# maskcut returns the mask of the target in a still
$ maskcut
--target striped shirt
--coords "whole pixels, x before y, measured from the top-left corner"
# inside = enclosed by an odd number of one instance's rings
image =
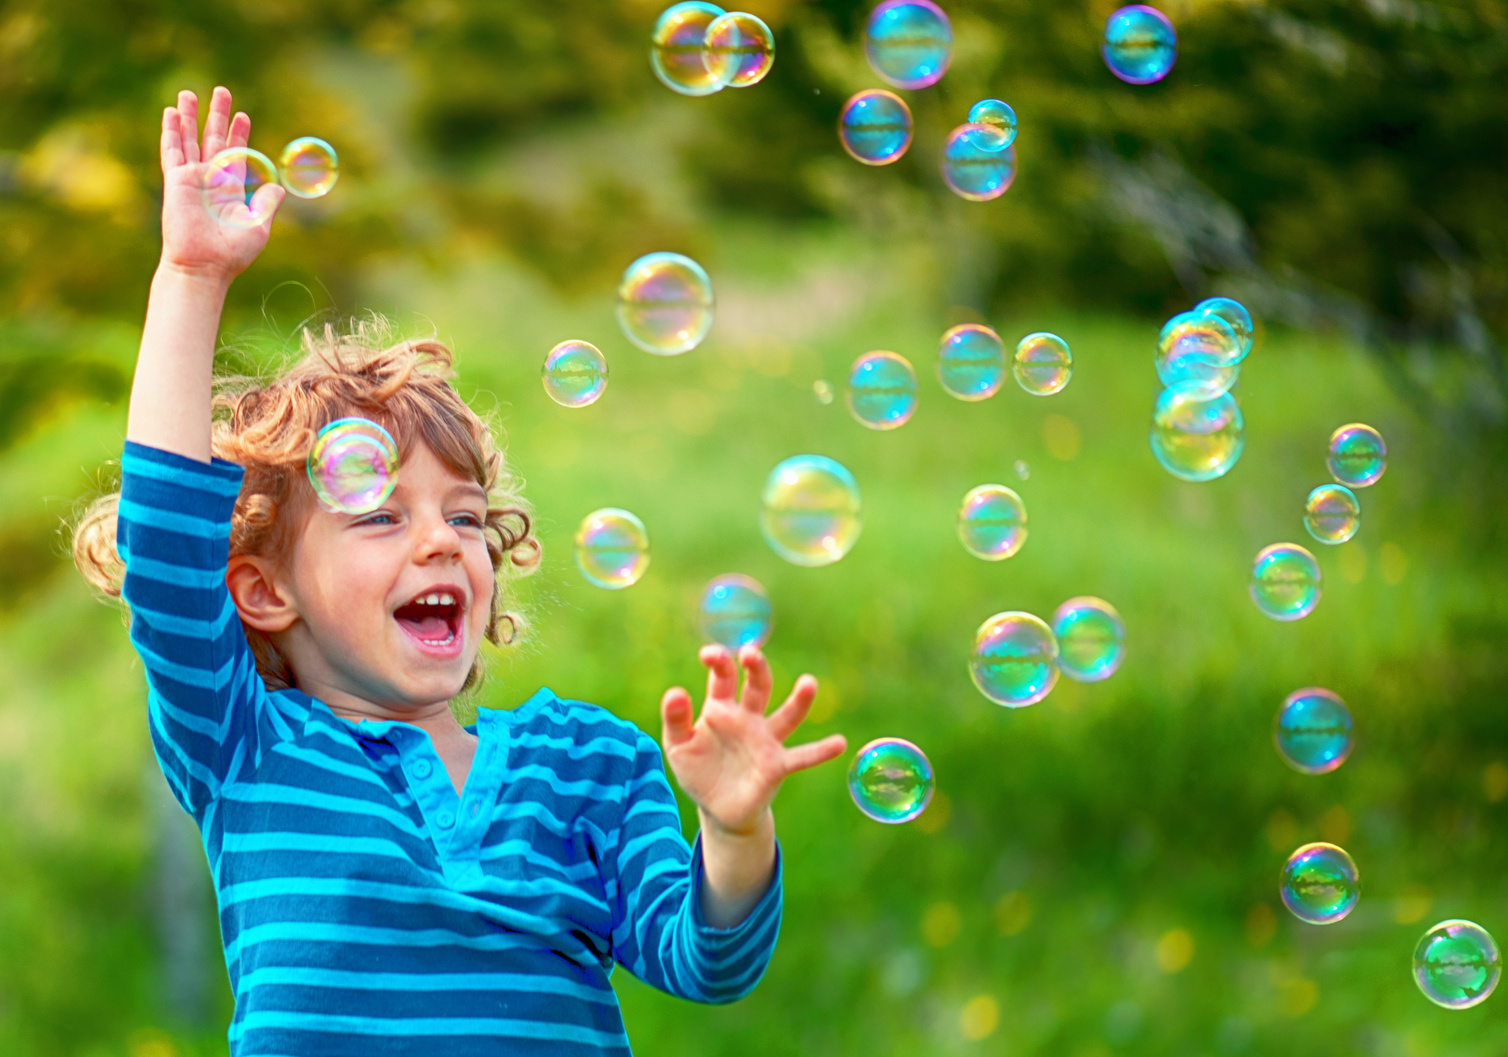
[[[686,844],[656,742],[600,708],[539,692],[514,711],[478,710],[476,757],[460,797],[424,731],[402,722],[348,722],[298,690],[269,691],[259,676],[224,580],[230,520],[243,472],[227,462],[203,463],[127,442],[118,528],[133,643],[147,670],[149,731],[160,766],[175,796],[199,825],[214,884],[235,1011],[228,1033],[231,1054],[329,1057],[628,1054],[628,1042],[609,977],[615,962],[658,989],[703,1003],[735,1001],[755,986],[774,948],[781,908],[780,870],[757,908],[735,929],[713,929],[700,913],[701,855]]]

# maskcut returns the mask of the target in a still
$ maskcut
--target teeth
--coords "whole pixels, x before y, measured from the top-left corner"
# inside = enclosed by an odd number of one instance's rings
[[[419,604],[432,605],[453,605],[457,604],[457,600],[451,592],[437,592],[423,596],[416,600]]]

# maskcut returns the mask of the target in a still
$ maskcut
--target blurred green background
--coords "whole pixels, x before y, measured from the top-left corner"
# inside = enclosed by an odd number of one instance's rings
[[[150,760],[141,675],[117,611],[99,604],[65,562],[63,524],[112,477],[157,230],[157,116],[177,88],[228,84],[254,119],[252,144],[273,155],[293,135],[323,135],[342,153],[342,179],[327,200],[287,203],[267,253],[234,287],[224,329],[226,370],[268,370],[295,345],[298,329],[374,311],[454,345],[464,395],[495,415],[537,510],[546,562],[517,592],[533,627],[470,704],[508,708],[540,686],[599,703],[653,731],[663,687],[697,679],[695,600],[708,577],[736,569],[764,582],[777,608],[770,654],[782,684],[812,670],[824,686],[806,734],[903,735],[925,747],[940,778],[934,805],[911,826],[881,827],[852,808],[840,763],[791,779],[776,802],[789,885],[783,938],[764,983],[734,1008],[699,1009],[615,974],[636,1053],[756,1055],[1496,1055],[1508,1051],[1508,996],[1459,1014],[1431,1007],[1410,981],[1410,951],[1434,920],[1467,916],[1508,942],[1508,457],[1503,346],[1508,319],[1508,6],[1496,0],[1179,0],[1179,62],[1165,83],[1132,89],[1105,71],[1096,44],[1111,2],[954,1],[955,65],[938,87],[910,94],[917,140],[900,164],[868,171],[841,154],[833,124],[847,94],[874,85],[858,43],[867,4],[750,0],[777,32],[778,61],[764,84],[699,100],[674,96],[650,75],[645,44],[659,4],[637,0],[222,0],[10,0],[0,5],[0,677],[0,1053],[156,1057],[222,1053],[229,1001],[202,852]],[[1217,291],[1242,297],[1264,324],[1239,385],[1248,449],[1227,478],[1193,486],[1164,474],[1147,449],[1152,340],[1163,317]],[[1051,610],[1077,593],[1109,598],[1128,624],[1127,661],[1106,684],[1060,684],[1040,706],[1012,713],[982,699],[965,674],[973,628],[999,609]],[[1267,621],[1246,598],[1245,575],[1258,548],[1304,537],[1299,515],[1334,426],[1359,419],[1382,429],[1391,458],[1354,542],[1321,551],[1324,601],[1298,624]],[[865,532],[850,557],[826,570],[784,566],[757,536],[757,493],[774,463],[801,450],[830,454],[854,470],[865,496]],[[701,349],[663,361],[631,349],[611,319],[615,278],[641,252],[689,252],[713,275],[720,314]],[[1076,375],[1062,395],[1035,399],[1012,385],[982,405],[953,402],[931,376],[938,335],[963,320],[986,320],[1006,338],[1052,329],[1073,346]],[[936,174],[941,137],[984,94],[1008,99],[1021,115],[1016,185],[989,205],[952,199]],[[1280,762],[1269,735],[1278,703],[1306,684],[1335,689],[1357,718],[1358,749],[1336,774],[1305,778]],[[1342,842],[1360,865],[1364,896],[1351,917],[1327,929],[1300,925],[1277,901],[1277,869],[1295,845],[1316,838]],[[923,381],[920,410],[901,431],[872,434],[813,392],[876,347],[910,357]],[[587,587],[568,555],[576,520],[606,504],[634,509],[650,527],[654,560],[643,582],[621,593]],[[1030,540],[1013,560],[983,564],[959,547],[952,519],[966,489],[992,479],[1017,487],[1030,510]],[[612,364],[606,397],[583,411],[554,406],[538,384],[544,351],[569,336],[596,342]]]

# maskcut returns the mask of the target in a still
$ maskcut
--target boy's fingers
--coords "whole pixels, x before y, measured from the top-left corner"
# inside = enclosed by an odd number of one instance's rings
[[[285,190],[278,184],[266,184],[259,188],[253,195],[249,208],[255,213],[263,216],[262,226],[270,227],[277,211],[285,195]]]
[[[213,92],[205,122],[202,156],[205,160],[211,158],[225,147],[230,124],[231,93],[225,87],[216,87]]]
[[[768,702],[772,685],[772,678],[769,664],[760,650],[752,646],[745,646],[739,653],[739,662],[745,671],[746,676],[740,701],[743,707],[749,711],[762,715]]]
[[[249,140],[250,117],[244,112],[237,112],[235,116],[230,123],[227,140],[225,145],[229,147],[245,147]]]
[[[160,148],[161,165],[165,176],[172,169],[185,164],[180,132],[180,117],[175,107],[167,107],[163,114]]]
[[[802,675],[798,680],[791,694],[768,718],[768,727],[772,735],[778,740],[784,742],[806,718],[817,691],[817,681],[811,675]]]
[[[690,696],[684,688],[675,687],[666,691],[661,701],[662,733],[662,744],[668,748],[682,743],[691,738],[693,733],[692,706]]]
[[[180,118],[180,139],[186,162],[192,164],[201,161],[198,134],[198,102],[194,92],[185,90],[179,93],[177,110]]]
[[[840,756],[846,749],[846,738],[840,734],[834,734],[815,742],[808,743],[784,750],[784,766],[787,774],[814,767]]]
[[[709,670],[707,687],[707,699],[731,701],[737,699],[738,669],[733,658],[726,648],[719,645],[708,645],[699,650],[699,659]]]

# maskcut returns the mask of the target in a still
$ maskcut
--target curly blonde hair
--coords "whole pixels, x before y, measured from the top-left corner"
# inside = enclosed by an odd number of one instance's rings
[[[520,480],[508,470],[489,423],[469,407],[451,385],[452,353],[433,338],[390,343],[389,329],[381,320],[359,322],[349,334],[339,335],[327,324],[319,336],[304,330],[301,356],[270,382],[236,377],[218,380],[213,400],[212,453],[245,471],[231,523],[229,554],[281,559],[290,552],[300,526],[316,501],[305,471],[308,455],[319,430],[338,418],[360,416],[381,423],[396,439],[401,460],[420,441],[454,474],[477,482],[489,495],[485,529],[495,579],[486,637],[495,644],[512,643],[524,627],[521,616],[502,607],[504,586],[510,576],[528,573],[542,556]],[[125,569],[115,548],[118,491],[95,500],[76,525],[71,546],[75,564],[89,582],[111,598],[119,597]],[[242,624],[260,673],[270,689],[293,688],[297,678],[268,635]],[[470,689],[481,678],[480,654],[462,689]]]

